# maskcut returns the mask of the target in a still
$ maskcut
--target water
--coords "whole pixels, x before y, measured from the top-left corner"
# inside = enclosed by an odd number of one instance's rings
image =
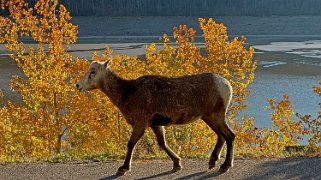
[[[70,10],[72,15],[91,16],[203,16],[216,15],[243,16],[247,15],[256,16],[283,15],[320,15],[321,7],[319,0],[250,0],[174,0],[148,0],[144,1],[122,0],[76,0],[72,1],[62,0],[60,2],[66,5],[67,9]]]
[[[264,112],[264,108],[269,104],[266,101],[267,98],[272,98],[276,100],[281,100],[284,94],[288,95],[295,111],[301,114],[308,114],[316,116],[319,109],[319,104],[321,101],[321,97],[314,93],[311,86],[317,86],[319,81],[321,81],[321,60],[320,58],[321,40],[306,40],[308,41],[292,42],[270,42],[263,45],[256,45],[252,46],[259,52],[255,54],[254,58],[258,63],[258,71],[255,80],[249,87],[251,94],[247,100],[248,108],[244,113],[246,115],[255,117],[257,126],[262,127],[267,127],[271,125],[270,116],[270,112]]]
[[[247,110],[244,111],[244,114],[250,117],[254,117],[256,120],[255,125],[258,127],[268,127],[272,125],[270,111],[265,111],[265,107],[268,106],[266,99],[271,98],[278,101],[282,99],[284,94],[288,94],[289,98],[293,105],[294,110],[302,114],[309,114],[315,117],[320,108],[319,103],[321,102],[321,98],[313,92],[311,87],[316,84],[321,80],[321,76],[310,76],[310,77],[294,75],[283,75],[264,73],[257,73],[255,79],[253,83],[248,86],[251,91],[251,93],[246,102],[248,106]],[[293,119],[297,119],[294,116]]]
[[[184,24],[195,29],[196,31],[197,40],[200,40],[202,35],[198,22],[198,17],[187,17],[181,16],[177,17],[161,16],[155,17],[151,16],[147,17],[99,17],[82,16],[78,17],[74,17],[70,20],[75,24],[79,26],[79,42],[86,42],[90,41],[97,42],[134,42],[147,42],[156,41],[164,32],[171,36],[173,27],[180,24]],[[245,36],[250,41],[257,45],[261,44],[265,45],[267,41],[274,42],[293,42],[304,41],[308,39],[313,40],[320,40],[321,29],[320,16],[266,16],[262,17],[242,16],[214,16],[212,17],[217,23],[222,23],[227,27],[228,35],[231,36]]]
[[[275,15],[282,16],[305,15],[321,15],[321,5],[319,0],[174,0],[126,0],[72,0],[74,1],[66,0],[61,0],[58,2],[64,4],[72,16],[218,16],[216,15],[225,16],[268,16]],[[35,5],[36,0],[25,0],[32,5]],[[0,14],[3,13],[8,14],[7,10],[4,13],[0,8]]]

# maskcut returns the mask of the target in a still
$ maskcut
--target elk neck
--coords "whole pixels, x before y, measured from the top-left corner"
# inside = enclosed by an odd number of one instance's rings
[[[112,103],[118,107],[119,109],[121,106],[122,99],[121,95],[122,89],[126,86],[127,80],[125,80],[118,76],[118,75],[108,68],[107,69],[107,70],[102,81],[101,82],[100,89],[108,96]]]

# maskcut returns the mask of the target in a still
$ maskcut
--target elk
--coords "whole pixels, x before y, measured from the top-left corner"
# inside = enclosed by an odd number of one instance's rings
[[[131,161],[134,147],[147,128],[151,127],[156,136],[159,146],[166,152],[173,162],[173,170],[178,172],[182,167],[180,157],[170,149],[166,143],[164,126],[175,125],[181,125],[193,122],[198,119],[202,119],[217,135],[217,142],[213,151],[210,157],[209,165],[209,169],[215,167],[216,162],[220,157],[221,150],[226,141],[227,151],[225,161],[220,167],[219,172],[226,172],[233,164],[233,144],[235,136],[233,132],[226,123],[225,116],[232,97],[232,88],[229,81],[217,74],[207,73],[171,78],[153,75],[143,76],[133,80],[126,80],[118,76],[110,67],[110,62],[92,62],[88,70],[76,85],[76,88],[80,91],[87,91],[95,89],[99,89],[107,95],[112,103],[119,109],[124,116],[126,120],[132,127],[132,133],[129,141],[124,163],[117,171],[116,175],[123,175],[131,169]]]

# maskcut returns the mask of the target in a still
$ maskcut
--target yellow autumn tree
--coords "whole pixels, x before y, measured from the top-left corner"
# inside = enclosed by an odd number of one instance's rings
[[[298,113],[296,113],[296,116],[300,118],[301,122],[303,122],[305,128],[304,130],[304,134],[307,134],[309,137],[309,144],[310,148],[314,149],[316,152],[320,152],[321,148],[320,146],[321,142],[321,102],[320,105],[320,109],[317,113],[316,117],[314,117],[311,115],[302,115]],[[321,80],[319,83],[319,86],[313,86],[312,88],[314,92],[315,93],[319,96],[321,96]]]
[[[266,155],[281,155],[287,148],[285,147],[293,147],[293,150],[287,149],[292,153],[300,153],[305,155],[313,153],[315,155],[320,156],[321,130],[321,111],[317,112],[317,114],[314,118],[312,115],[302,115],[296,112],[293,108],[288,96],[284,95],[282,100],[278,102],[272,99],[267,99],[269,105],[266,110],[271,110],[271,118],[273,125],[269,128],[261,129],[259,135],[260,135],[258,139],[260,141],[258,150]],[[313,86],[312,89],[317,95],[321,96],[321,86]],[[304,148],[300,144],[300,140],[304,139],[308,139],[309,145]],[[297,148],[301,146],[301,149]],[[321,82],[318,83],[321,85]]]
[[[8,160],[12,159],[41,158],[49,158],[61,152],[92,152],[101,150],[95,146],[104,146],[104,150],[111,146],[116,146],[104,140],[108,136],[112,137],[112,131],[107,128],[115,125],[110,121],[102,122],[101,118],[105,120],[109,117],[116,116],[112,112],[117,113],[111,104],[103,104],[108,101],[105,97],[100,94],[90,97],[77,93],[73,87],[78,76],[88,66],[88,62],[81,59],[73,58],[70,54],[66,53],[66,49],[70,43],[74,43],[77,38],[77,26],[73,25],[69,22],[71,18],[64,6],[58,4],[58,0],[38,0],[33,8],[29,7],[28,3],[18,0],[8,0],[1,3],[2,8],[7,8],[10,14],[9,17],[0,16],[0,42],[5,44],[6,48],[14,54],[10,57],[14,59],[22,70],[25,76],[21,77],[16,76],[12,78],[10,85],[12,89],[20,94],[23,100],[23,105],[17,105],[10,102],[0,110],[1,116],[1,125],[2,131],[1,156]],[[94,107],[101,111],[105,111],[109,108],[114,110],[108,114],[95,114],[94,110],[88,112],[88,107]],[[31,45],[23,43],[24,37],[30,37],[36,44]],[[101,102],[100,106],[96,106],[96,102]]]
[[[288,96],[284,95],[281,101],[277,102],[271,99],[267,100],[269,104],[267,109],[272,111],[271,115],[271,119],[273,123],[272,127],[261,132],[262,138],[264,141],[263,145],[267,152],[272,152],[279,153],[280,151],[284,151],[286,146],[290,146],[299,145],[299,140],[303,140],[303,133],[304,129],[300,121],[293,119],[295,113],[291,103]]]
[[[10,84],[11,88],[19,93],[23,99],[23,105],[15,105],[9,102],[7,106],[1,110],[8,113],[4,117],[10,122],[15,132],[13,139],[15,143],[6,143],[5,146],[10,146],[11,154],[17,153],[15,148],[11,148],[21,146],[26,156],[47,156],[53,151],[60,151],[62,138],[67,129],[65,115],[64,111],[66,110],[65,99],[71,87],[65,80],[69,78],[66,72],[68,66],[71,66],[72,59],[70,55],[66,54],[64,46],[76,41],[76,33],[77,27],[67,22],[70,18],[69,14],[63,6],[58,6],[58,1],[38,1],[35,5],[34,9],[28,7],[28,4],[23,1],[2,1],[2,8],[7,7],[11,17],[1,17],[1,33],[0,42],[5,43],[6,48],[14,53],[11,57],[16,61],[19,67],[23,70],[25,77],[13,77]],[[24,44],[21,39],[23,37],[30,37],[38,43],[33,46]],[[27,148],[23,145],[28,143],[31,148]],[[24,132],[29,138],[23,137]],[[27,125],[26,129],[20,128]],[[21,153],[16,155],[22,156]]]

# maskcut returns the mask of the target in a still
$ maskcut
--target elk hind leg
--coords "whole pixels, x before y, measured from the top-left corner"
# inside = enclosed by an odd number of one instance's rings
[[[234,157],[233,153],[234,149],[234,144],[235,134],[233,132],[226,123],[225,121],[221,126],[221,130],[226,141],[227,149],[226,158],[224,162],[221,166],[219,170],[219,171],[224,173],[224,172],[228,171],[229,168],[233,166],[233,161]]]
[[[217,160],[220,159],[220,155],[224,144],[225,142],[225,140],[223,136],[217,128],[218,128],[218,126],[215,122],[215,119],[213,117],[210,117],[206,118],[202,118],[207,125],[217,134],[217,141],[214,149],[210,157],[209,165],[209,169],[215,168]]]
[[[210,159],[209,166],[210,169],[214,167],[217,160],[219,159],[220,153],[224,144],[224,141],[226,141],[227,147],[226,159],[220,168],[220,172],[226,172],[233,164],[233,145],[235,136],[233,132],[228,126],[226,123],[225,118],[225,111],[220,111],[222,112],[213,113],[211,116],[202,118],[208,126],[216,133],[218,137],[216,145],[213,151]]]

